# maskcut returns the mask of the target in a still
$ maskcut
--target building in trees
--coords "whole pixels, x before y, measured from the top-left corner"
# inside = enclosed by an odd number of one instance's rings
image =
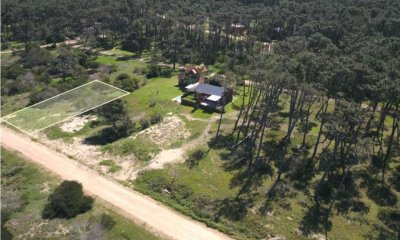
[[[244,35],[247,31],[247,29],[245,25],[237,23],[238,24],[231,24],[229,28],[229,33],[231,34],[240,35]]]
[[[233,89],[224,87],[211,85],[206,83],[201,83],[197,83],[191,84],[185,87],[186,93],[182,97],[181,103],[188,105],[196,105],[194,106],[216,111],[223,112],[225,105],[232,101],[233,93]],[[193,96],[193,101],[187,100],[189,96]]]
[[[204,65],[201,65],[197,66],[188,66],[181,69],[181,72],[178,77],[179,81],[178,85],[182,88],[183,88],[190,84],[193,84],[197,82],[203,82],[203,84],[206,80],[205,76],[208,72],[208,70]]]

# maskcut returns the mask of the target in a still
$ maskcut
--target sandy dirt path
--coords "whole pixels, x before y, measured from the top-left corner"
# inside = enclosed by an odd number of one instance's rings
[[[172,210],[147,196],[141,194],[99,175],[95,172],[70,159],[65,156],[50,149],[45,146],[33,141],[26,137],[18,134],[7,128],[1,127],[1,145],[9,149],[18,151],[28,159],[39,164],[60,176],[64,179],[78,181],[82,184],[85,191],[96,196],[109,203],[133,218],[136,221],[144,224],[154,231],[167,238],[187,240],[198,240],[229,239],[229,237],[221,233]]]
[[[214,116],[209,119],[200,119],[202,121],[207,121],[208,123],[203,131],[199,137],[184,144],[180,148],[176,148],[163,150],[159,153],[143,168],[139,169],[132,175],[133,179],[134,179],[138,176],[139,172],[145,171],[153,169],[162,169],[167,164],[185,162],[185,154],[189,149],[193,149],[197,146],[201,146],[201,144],[206,143],[211,137],[209,132],[212,126],[219,117]]]

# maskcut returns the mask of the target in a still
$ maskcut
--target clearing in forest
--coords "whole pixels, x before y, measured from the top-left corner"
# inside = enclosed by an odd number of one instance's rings
[[[10,125],[28,134],[33,134],[44,129],[64,121],[117,99],[129,94],[128,92],[97,80],[95,80],[55,96],[3,117],[1,120]]]

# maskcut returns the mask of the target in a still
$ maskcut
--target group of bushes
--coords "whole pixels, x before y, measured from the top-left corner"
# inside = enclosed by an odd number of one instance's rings
[[[149,127],[152,125],[156,124],[162,121],[162,116],[158,113],[156,113],[152,115],[149,120],[143,118],[139,121],[141,128],[141,130],[143,130]]]
[[[115,84],[122,89],[126,91],[131,92],[139,88],[141,80],[140,79],[138,76],[129,76],[129,75],[125,73],[120,73],[116,78]]]
[[[164,77],[168,78],[172,76],[172,70],[170,67],[166,66],[162,66],[155,64],[151,64],[149,67],[148,73],[146,75],[147,78],[163,77]]]

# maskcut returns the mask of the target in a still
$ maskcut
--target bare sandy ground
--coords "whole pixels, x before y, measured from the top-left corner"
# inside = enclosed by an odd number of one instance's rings
[[[89,145],[85,143],[83,138],[74,137],[71,142],[66,143],[62,140],[49,140],[44,134],[40,134],[36,136],[40,141],[42,143],[50,148],[58,151],[88,167],[95,170],[99,171],[104,174],[108,175],[117,180],[125,180],[132,179],[137,168],[137,163],[136,159],[133,155],[123,156],[115,156],[101,151],[99,146],[93,145]],[[107,167],[99,165],[102,160],[112,160],[118,165],[122,167],[121,170],[113,173],[109,172]]]
[[[125,187],[102,176],[82,165],[70,159],[63,155],[52,150],[45,146],[33,141],[6,128],[1,127],[1,144],[6,148],[20,152],[26,158],[38,164],[62,177],[63,179],[79,181],[83,186],[84,190],[90,194],[94,195],[111,204],[139,223],[144,224],[154,231],[168,238],[174,239],[191,240],[200,240],[229,239],[229,237],[219,232],[180,214],[146,196]]]
[[[138,138],[149,139],[163,149],[168,148],[171,143],[184,139],[190,136],[190,132],[185,128],[185,124],[179,117],[172,115],[173,116],[168,116],[160,123],[152,126],[140,132],[133,137]]]
[[[64,132],[68,132],[70,133],[81,130],[85,125],[85,124],[89,122],[97,119],[97,117],[93,115],[84,115],[82,116],[78,116],[71,119],[71,120],[64,123],[60,126],[61,130]]]
[[[163,150],[152,159],[147,165],[142,168],[137,170],[132,176],[132,178],[136,178],[138,174],[143,171],[154,169],[160,169],[164,168],[166,164],[181,163],[186,160],[186,152],[189,150],[201,145],[206,142],[210,139],[210,130],[212,126],[215,122],[218,117],[214,117],[207,119],[208,123],[205,128],[201,135],[197,138],[191,141],[186,143],[179,148],[169,149]]]

